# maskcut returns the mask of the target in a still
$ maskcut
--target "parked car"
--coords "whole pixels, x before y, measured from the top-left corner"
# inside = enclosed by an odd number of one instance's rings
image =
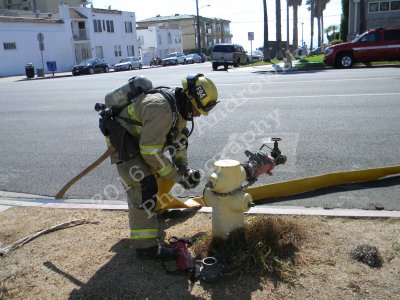
[[[206,61],[207,59],[207,55],[203,53],[199,53],[197,54],[201,57],[201,61],[202,63]]]
[[[322,54],[321,48],[319,47],[316,48],[311,51],[311,55],[318,55]]]
[[[323,60],[325,64],[341,68],[349,68],[356,62],[369,62],[383,60],[389,61],[392,60],[400,60],[400,28],[380,28],[376,29],[371,29],[357,37],[352,42],[338,44],[327,47],[325,51]]]
[[[82,61],[79,64],[74,66],[72,70],[72,73],[74,76],[82,74],[92,74],[102,72],[106,73],[109,72],[109,63],[104,60],[105,59],[99,58],[90,58]]]
[[[202,61],[201,57],[197,54],[189,54],[187,55],[186,56],[186,63],[188,64],[197,63],[201,63]]]
[[[163,62],[163,66],[169,65],[186,64],[186,59],[185,55],[181,52],[174,52],[169,54],[162,60]]]
[[[249,57],[250,62],[254,62],[263,61],[264,57],[263,52],[259,50],[254,50],[256,51],[252,51]]]
[[[135,69],[141,69],[143,65],[143,64],[142,60],[136,57],[128,57],[121,59],[118,63],[114,65],[114,71],[130,70]]]
[[[231,65],[237,68],[241,64],[248,64],[249,60],[248,56],[243,47],[237,44],[218,44],[213,47],[211,56],[212,66],[213,70],[217,70],[220,65],[224,66],[225,71]]]

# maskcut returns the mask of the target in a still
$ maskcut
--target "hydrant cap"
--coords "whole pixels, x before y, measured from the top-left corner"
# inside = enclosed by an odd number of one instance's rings
[[[241,166],[239,161],[233,160],[219,160],[214,163],[214,173],[209,176],[209,180],[212,184],[212,190],[219,193],[226,193],[231,192],[238,189],[244,181],[246,177],[245,170]]]

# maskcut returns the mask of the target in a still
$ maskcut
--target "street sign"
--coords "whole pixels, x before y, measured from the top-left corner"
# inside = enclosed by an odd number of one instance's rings
[[[248,40],[250,41],[254,40],[254,32],[248,32]]]
[[[39,43],[43,43],[44,39],[44,37],[43,33],[38,33],[37,35],[37,39]]]

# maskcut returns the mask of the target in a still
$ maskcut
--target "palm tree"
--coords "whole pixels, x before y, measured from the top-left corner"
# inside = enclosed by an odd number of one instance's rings
[[[313,43],[314,29],[314,8],[315,6],[314,1],[316,0],[309,0],[310,2],[310,7],[309,9],[311,13],[311,36],[310,49],[314,48],[313,47]]]
[[[293,50],[296,50],[298,47],[298,7],[302,5],[302,0],[287,0],[289,5],[293,7]]]
[[[270,62],[271,60],[269,53],[269,47],[268,42],[269,44],[268,37],[268,22],[267,5],[266,0],[263,0],[264,19],[264,45],[263,43],[264,61],[266,62]]]
[[[281,5],[280,0],[276,0],[276,58],[280,60],[284,59],[283,58],[282,48],[281,44],[282,40],[281,35]]]
[[[287,26],[286,31],[287,35],[285,36],[287,36],[286,41],[286,50],[289,50],[290,46],[289,39],[289,9],[290,5],[289,4],[290,0],[287,0],[286,2],[287,6],[286,9],[287,7],[287,12],[286,17],[287,15],[286,22],[286,28]]]
[[[328,27],[324,29],[324,33],[326,33],[326,38],[327,36],[328,44],[331,40],[335,39],[335,35],[336,31],[340,28],[339,27],[338,25],[332,25],[328,26]],[[331,33],[332,31],[332,35]]]
[[[323,42],[324,38],[323,33],[323,12],[326,8],[327,3],[331,0],[307,0],[306,4],[309,5],[308,10],[312,13],[310,14],[316,18],[317,18],[318,36],[318,46],[320,47]],[[312,49],[312,45],[313,41],[312,39],[311,42],[310,48]],[[312,37],[313,35],[313,27],[312,29]],[[313,25],[313,20],[312,22],[312,27]]]

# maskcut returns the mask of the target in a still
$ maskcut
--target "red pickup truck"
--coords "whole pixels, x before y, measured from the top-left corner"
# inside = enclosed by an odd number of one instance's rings
[[[324,59],[323,60],[326,65],[333,66],[340,68],[349,68],[356,62],[368,62],[386,60],[384,61],[400,60],[400,28],[379,28],[375,29],[371,29],[357,37],[352,41],[347,43],[343,43],[327,47],[325,51]]]

